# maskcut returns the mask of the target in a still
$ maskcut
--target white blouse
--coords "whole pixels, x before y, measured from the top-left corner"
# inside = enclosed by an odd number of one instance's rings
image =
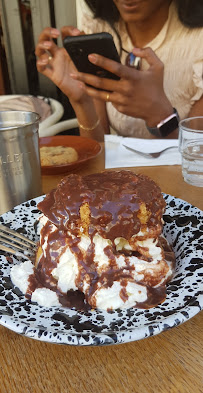
[[[164,64],[164,87],[165,93],[171,103],[177,110],[181,119],[187,117],[193,104],[200,99],[203,94],[203,28],[186,28],[179,20],[175,3],[171,2],[168,19],[159,33],[153,40],[145,46],[150,46]],[[146,127],[144,120],[127,116],[117,111],[110,102],[106,104],[110,127],[119,135],[146,138],[152,138]],[[93,19],[89,14],[84,14],[81,21],[82,28],[86,34],[102,32],[104,31],[111,33],[119,52],[119,44],[118,39],[115,33],[108,23],[98,19]],[[116,26],[122,40],[122,47],[129,52],[132,52],[133,45],[129,36],[124,22],[121,19]],[[122,64],[125,64],[126,53],[122,51],[121,60]],[[146,69],[147,65],[143,60],[142,62],[141,69]]]

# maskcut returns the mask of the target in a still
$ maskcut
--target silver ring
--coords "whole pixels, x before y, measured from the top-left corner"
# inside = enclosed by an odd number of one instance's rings
[[[51,55],[48,57],[48,61],[50,62],[53,58]]]

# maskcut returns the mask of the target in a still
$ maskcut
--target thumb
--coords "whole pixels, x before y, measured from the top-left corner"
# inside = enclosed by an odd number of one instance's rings
[[[163,67],[163,63],[162,62],[155,53],[150,47],[145,47],[147,48],[133,48],[132,52],[134,55],[139,57],[145,59],[150,66],[159,67]]]

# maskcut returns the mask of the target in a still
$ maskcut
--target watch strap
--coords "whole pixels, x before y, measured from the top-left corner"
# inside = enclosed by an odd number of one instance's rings
[[[146,124],[146,126],[149,132],[153,135],[159,137],[165,137],[167,136],[177,128],[179,123],[179,116],[177,111],[174,107],[173,109],[173,114],[172,114],[165,119],[160,122],[157,126],[152,128],[147,126]]]

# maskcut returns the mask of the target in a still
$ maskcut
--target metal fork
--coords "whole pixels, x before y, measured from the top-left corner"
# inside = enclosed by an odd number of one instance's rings
[[[9,228],[4,225],[0,224],[0,251],[3,251],[13,255],[23,257],[27,259],[35,254],[36,250],[36,243],[23,235],[14,230]]]
[[[150,158],[157,158],[164,152],[170,149],[176,148],[177,150],[178,148],[178,146],[171,146],[164,149],[158,152],[154,152],[148,153],[142,152],[130,147],[123,144],[121,145],[123,146],[127,149],[136,153],[143,156],[143,157]]]

